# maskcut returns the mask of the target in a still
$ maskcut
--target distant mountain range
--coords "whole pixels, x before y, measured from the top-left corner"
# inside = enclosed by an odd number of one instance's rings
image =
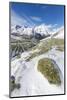
[[[24,25],[24,26],[17,25],[11,26],[11,35],[16,36],[16,37],[19,36],[23,36],[25,38],[31,38],[35,37],[36,39],[40,39],[39,40],[44,38],[50,36],[49,32],[48,31],[43,24],[38,26],[33,27],[29,27]]]
[[[44,24],[39,25],[34,27],[30,27],[26,25],[21,26],[19,25],[15,25],[11,26],[11,35],[13,35],[12,38],[13,36],[17,38],[17,36],[23,36],[25,38],[31,38],[35,37],[37,39],[41,39],[45,38],[49,36],[56,36],[56,34],[58,38],[59,37],[63,38],[64,36],[64,27],[62,27],[58,29],[53,33],[50,33],[48,29],[47,30]],[[58,36],[58,34],[59,34],[59,35]]]

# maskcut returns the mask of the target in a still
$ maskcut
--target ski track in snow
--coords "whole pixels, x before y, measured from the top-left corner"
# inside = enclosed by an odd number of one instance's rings
[[[21,87],[20,89],[14,89],[14,90],[11,94],[12,97],[23,96],[28,96],[39,95],[43,95],[58,94],[63,94],[64,92],[64,52],[61,52],[54,49],[56,48],[53,48],[53,49],[44,54],[41,55],[32,59],[30,60],[32,61],[27,62],[23,59],[21,58],[23,57],[24,59],[25,55],[25,53],[21,55],[23,56],[22,57],[19,59],[15,59],[15,60],[11,62],[11,75],[14,75],[16,79],[16,83],[20,83]],[[38,73],[37,68],[38,60],[42,58],[46,58],[45,57],[51,58],[51,59],[55,60],[60,69],[62,73],[62,82],[61,86],[58,86],[50,84],[46,78],[39,72]],[[26,57],[27,56],[29,56],[30,52],[26,52]]]

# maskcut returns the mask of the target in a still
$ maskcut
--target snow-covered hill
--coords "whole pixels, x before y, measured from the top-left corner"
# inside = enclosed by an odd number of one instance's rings
[[[29,56],[30,54],[30,52],[27,52],[22,55],[23,57],[17,60],[15,60],[11,63],[12,67],[12,75],[14,75],[16,79],[16,83],[20,82],[21,86],[20,90],[16,89],[12,92],[11,96],[13,97],[14,96],[26,96],[39,95],[43,95],[58,94],[63,94],[64,92],[64,80],[63,82],[64,78],[64,66],[63,68],[64,62],[64,55],[63,57],[64,53],[62,52],[57,51],[54,49],[50,50],[52,51],[47,52],[47,53],[42,55],[38,57],[36,57],[30,61],[28,62],[26,62],[23,58],[24,57]],[[62,73],[62,84],[59,86],[54,85],[49,83],[45,77],[44,79],[44,76],[39,72],[38,72],[37,68],[37,64],[39,59],[43,58],[43,57],[47,58],[46,57],[54,59],[57,63]],[[26,56],[23,55],[27,54],[26,55]],[[21,60],[23,59],[23,61]]]
[[[64,27],[62,27],[57,30],[57,31],[53,33],[52,37],[57,38],[65,39],[64,38]]]

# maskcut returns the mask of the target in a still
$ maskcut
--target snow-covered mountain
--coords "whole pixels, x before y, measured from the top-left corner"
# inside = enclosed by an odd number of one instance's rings
[[[45,36],[43,35],[48,36],[49,34],[49,33],[44,24],[41,24],[41,25],[33,27],[26,26],[22,26],[18,25],[11,26],[11,34],[13,34],[18,35],[16,34],[21,35],[31,35],[40,34],[41,36]]]
[[[34,30],[35,33],[40,33],[41,35],[45,35],[45,36],[49,35],[49,31],[45,25],[43,24],[40,25],[35,27]]]
[[[31,27],[23,25],[24,26],[17,25],[11,26],[11,35],[15,35],[11,37],[18,36],[23,36],[21,35],[36,37],[34,38],[40,39],[42,39],[49,36],[56,38],[62,38],[63,40],[64,36],[64,27],[61,27],[57,29],[53,32],[51,32],[49,28],[48,28],[43,24],[33,27]],[[40,37],[41,37],[42,38],[40,38]]]

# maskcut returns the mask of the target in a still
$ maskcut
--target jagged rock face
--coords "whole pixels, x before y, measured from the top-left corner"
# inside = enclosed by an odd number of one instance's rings
[[[22,27],[18,25],[17,25],[15,26],[16,30]]]
[[[40,34],[39,33],[35,33],[35,38],[39,40],[43,39],[45,37]]]

